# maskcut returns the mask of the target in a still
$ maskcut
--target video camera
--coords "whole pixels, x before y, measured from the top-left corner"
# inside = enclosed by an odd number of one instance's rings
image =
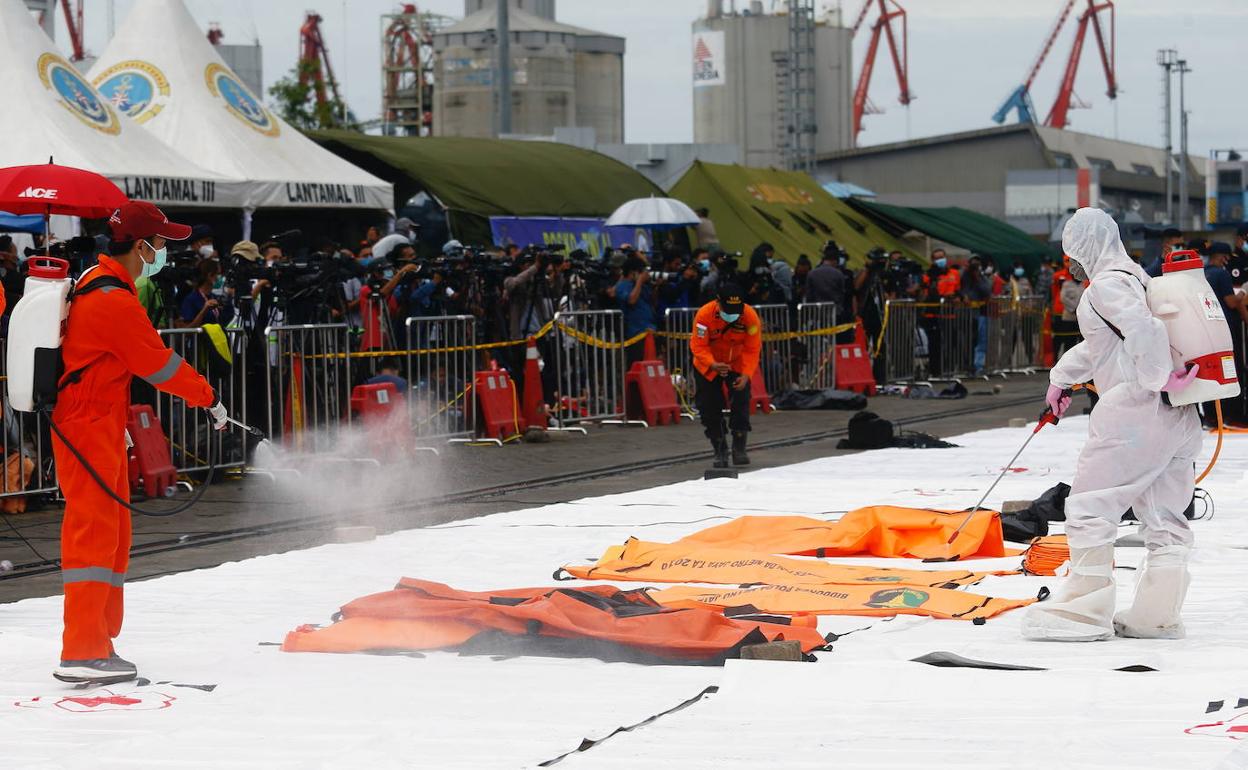
[[[85,262],[93,258],[97,249],[96,240],[90,236],[77,236],[66,241],[56,242],[45,248],[24,247],[24,256],[28,258],[36,256],[48,256],[63,259],[69,262],[71,267],[71,273],[77,274],[82,270]]]

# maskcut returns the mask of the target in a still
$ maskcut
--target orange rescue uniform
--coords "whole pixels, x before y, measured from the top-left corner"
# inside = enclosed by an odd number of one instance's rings
[[[98,266],[84,274],[80,288],[106,275],[120,279],[126,287],[105,286],[73,299],[61,351],[66,373],[52,417],[58,428],[122,500],[129,500],[125,432],[132,376],[136,374],[158,389],[181,397],[192,407],[208,407],[216,400],[208,382],[162,342],[139,302],[134,284],[126,269],[114,259],[101,254]],[[106,494],[65,445],[54,434],[53,445],[59,484],[67,503],[63,519],[61,556],[64,587],[64,625],[62,661],[107,658],[114,652],[111,640],[119,635],[123,616],[123,590],[131,540],[130,512]]]
[[[695,317],[690,343],[695,368],[707,379],[714,379],[717,375],[711,367],[713,363],[727,363],[733,371],[747,378],[751,377],[757,368],[762,344],[760,320],[755,310],[748,304],[743,305],[740,318],[731,325],[719,316],[718,301],[711,301],[701,307]]]

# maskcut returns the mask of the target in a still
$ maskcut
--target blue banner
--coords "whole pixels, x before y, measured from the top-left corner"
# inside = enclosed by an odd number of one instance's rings
[[[592,258],[601,259],[609,247],[618,247],[624,244],[630,244],[639,250],[649,251],[653,242],[652,234],[645,227],[606,227],[602,219],[584,218],[529,217],[489,217],[494,245],[502,246],[514,243],[522,248],[532,244],[563,243],[567,252],[582,247]]]

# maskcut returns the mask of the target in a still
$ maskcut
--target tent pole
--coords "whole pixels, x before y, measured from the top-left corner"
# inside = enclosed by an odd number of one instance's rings
[[[241,220],[242,240],[252,240],[252,230],[253,216],[255,209],[245,207],[242,211]]]

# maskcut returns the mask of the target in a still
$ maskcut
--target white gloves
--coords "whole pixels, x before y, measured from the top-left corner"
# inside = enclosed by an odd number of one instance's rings
[[[214,402],[207,410],[213,419],[214,423],[213,425],[214,429],[219,431],[224,430],[227,426],[227,420],[228,414],[226,409],[218,396]]]

